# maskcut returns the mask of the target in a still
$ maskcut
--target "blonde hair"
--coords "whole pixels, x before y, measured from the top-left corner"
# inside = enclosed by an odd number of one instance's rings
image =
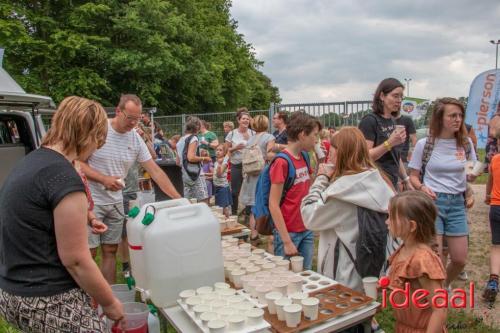
[[[224,123],[223,121],[223,126],[227,126],[230,127],[231,130],[233,130],[235,126],[233,122],[231,121],[225,121]]]
[[[257,115],[257,116],[253,118],[252,125],[252,129],[256,131],[257,133],[264,132],[268,130],[269,122],[269,120],[267,116],[263,115]]]
[[[67,154],[75,152],[78,156],[90,146],[94,144],[99,148],[105,144],[108,127],[107,122],[107,115],[101,104],[95,101],[81,97],[75,96],[71,96],[65,98],[60,104],[52,120],[52,124],[42,141],[42,146],[61,144],[63,153]]]
[[[336,153],[335,170],[332,179],[334,179],[349,174],[356,174],[376,167],[370,158],[369,153],[364,136],[358,128],[354,127],[343,127],[331,138],[331,145],[337,150]]]
[[[327,129],[322,129],[319,134],[319,138],[322,140],[329,139],[330,137],[330,131]]]

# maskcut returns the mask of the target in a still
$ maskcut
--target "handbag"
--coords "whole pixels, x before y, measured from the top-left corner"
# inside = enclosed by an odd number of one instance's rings
[[[265,165],[265,160],[262,153],[261,149],[258,145],[260,137],[257,138],[255,143],[248,147],[244,148],[242,160],[243,172],[248,175],[255,175],[261,172]],[[259,134],[260,136],[263,134]]]

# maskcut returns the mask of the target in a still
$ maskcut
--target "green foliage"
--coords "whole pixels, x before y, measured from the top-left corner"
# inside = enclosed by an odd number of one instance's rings
[[[159,107],[161,114],[225,111],[244,105],[251,109],[267,109],[270,102],[280,102],[279,91],[261,71],[262,62],[257,61],[252,48],[236,30],[237,24],[230,15],[231,0],[142,0],[120,1],[116,0],[82,1],[75,0],[45,1],[0,1],[0,45],[6,48],[4,65],[24,89],[32,93],[48,95],[58,102],[68,95],[78,95],[99,100],[103,105],[114,106],[121,93],[137,93],[146,105]]]

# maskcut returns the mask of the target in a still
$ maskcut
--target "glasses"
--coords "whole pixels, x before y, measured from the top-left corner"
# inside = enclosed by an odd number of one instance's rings
[[[127,121],[134,122],[138,122],[142,119],[141,117],[143,116],[135,117],[131,116],[127,115],[127,114],[124,110],[120,110],[125,116],[127,120]]]

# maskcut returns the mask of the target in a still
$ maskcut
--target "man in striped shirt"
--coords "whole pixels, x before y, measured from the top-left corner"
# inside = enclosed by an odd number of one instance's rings
[[[140,99],[135,95],[122,95],[118,104],[115,117],[108,121],[108,131],[105,145],[92,154],[86,163],[82,163],[82,170],[89,180],[90,188],[94,202],[94,212],[97,219],[102,220],[109,228],[104,234],[96,235],[89,232],[89,244],[93,257],[97,254],[97,249],[101,244],[102,254],[101,270],[106,280],[111,284],[115,283],[116,277],[116,254],[118,245],[121,240],[124,219],[122,190],[124,186],[123,180],[136,160],[148,172],[161,189],[164,192],[172,198],[181,198],[180,194],[176,190],[167,176],[153,160],[145,143],[134,129],[141,119],[142,104]]]

